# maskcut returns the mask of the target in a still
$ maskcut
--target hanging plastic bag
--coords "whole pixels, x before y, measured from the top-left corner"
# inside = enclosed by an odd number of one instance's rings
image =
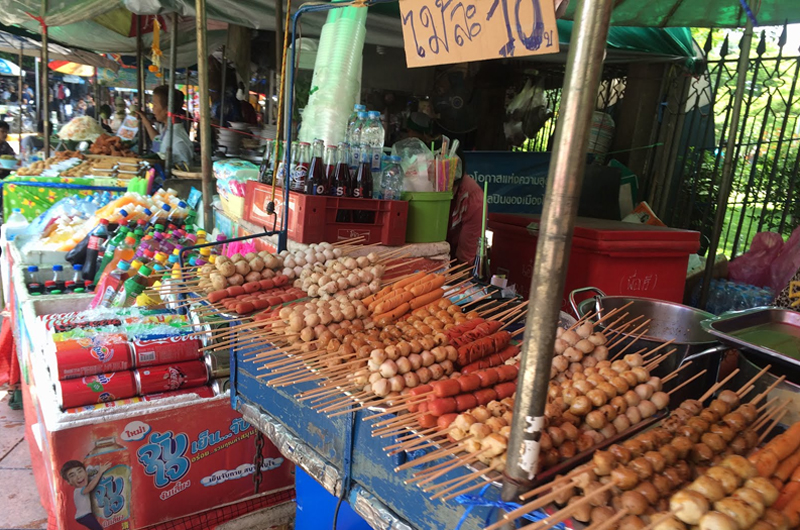
[[[754,237],[749,251],[729,263],[729,279],[738,282],[761,287],[771,285],[771,266],[781,252],[784,246],[783,238],[780,234],[773,232],[761,232]]]
[[[404,175],[404,191],[429,192],[434,191],[433,179],[435,174],[434,165],[434,156],[429,147],[417,138],[407,138],[394,144],[392,148],[392,155],[401,157],[401,165]]]
[[[784,245],[780,253],[771,265],[770,272],[770,285],[775,292],[779,292],[784,289],[791,279],[800,269],[800,227],[797,227],[792,233],[789,239]]]

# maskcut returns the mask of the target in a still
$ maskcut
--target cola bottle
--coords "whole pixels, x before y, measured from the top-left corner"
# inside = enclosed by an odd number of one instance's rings
[[[351,177],[349,169],[349,146],[345,143],[339,143],[337,150],[336,163],[333,177],[331,185],[331,195],[341,199],[351,196]],[[352,222],[352,213],[350,210],[338,209],[336,218],[336,222],[345,223]]]
[[[306,187],[310,162],[309,153],[310,144],[306,142],[293,142],[292,147],[293,151],[292,156],[290,182],[290,190],[297,192],[304,192]]]
[[[323,141],[318,139],[313,142],[311,150],[311,155],[306,186],[305,193],[309,195],[327,195],[329,184],[323,159]]]
[[[352,190],[352,195],[354,198],[367,199],[372,199],[373,183],[371,167],[371,158],[367,157],[362,157],[359,164],[357,173],[353,179]],[[353,222],[368,224],[374,224],[375,216],[374,211],[360,210],[353,211]]]

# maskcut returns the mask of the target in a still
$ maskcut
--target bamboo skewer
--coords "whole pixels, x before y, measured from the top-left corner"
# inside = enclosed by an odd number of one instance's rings
[[[575,481],[569,480],[567,484],[561,486],[555,487],[554,483],[550,483],[536,490],[545,491],[541,488],[547,488],[551,486],[554,488],[551,492],[514,510],[503,514],[499,521],[485,528],[484,530],[496,530],[521,516],[531,512],[540,508],[557,498],[563,492],[575,487]]]
[[[670,391],[669,390],[668,395],[671,395],[677,391],[702,375],[706,373],[707,369],[705,369],[694,375],[694,376],[687,380],[682,383]]]
[[[473,453],[467,453],[464,455],[447,461],[448,465],[427,476],[422,480],[417,483],[418,488],[433,481],[446,474],[462,466],[478,460],[481,454],[485,453],[490,448],[485,448]],[[459,442],[454,442],[451,446],[440,449],[446,451],[459,445]],[[456,454],[451,451],[447,454]]]
[[[687,361],[689,362],[683,364],[678,368],[663,378],[662,379],[662,384],[667,382],[675,377],[679,374],[679,372],[691,365],[693,361]]]
[[[454,498],[480,488],[487,484],[491,483],[496,479],[488,478],[474,485],[450,494],[440,499],[444,502],[448,501]],[[437,498],[438,494],[430,498],[433,499]],[[495,470],[493,466],[492,470]]]
[[[768,435],[777,425],[785,415],[789,413],[788,408],[784,408],[780,413],[773,421],[769,426],[761,435],[758,439],[756,446],[761,444]]]
[[[595,490],[578,501],[568,505],[560,510],[535,523],[523,527],[523,530],[542,530],[550,527],[564,520],[580,507],[592,501],[597,495],[616,487],[616,482],[611,482]]]
[[[741,370],[737,368],[721,381],[715,384],[704,394],[698,400],[702,402],[707,399],[731,380],[731,379]]]
[[[768,364],[761,370],[752,378],[743,385],[736,393],[741,398],[745,389],[752,385],[761,377],[771,368],[771,364]]]
[[[763,392],[755,397],[750,403],[756,404],[769,394],[773,390],[780,384],[785,380],[786,376],[782,375],[771,385]]]

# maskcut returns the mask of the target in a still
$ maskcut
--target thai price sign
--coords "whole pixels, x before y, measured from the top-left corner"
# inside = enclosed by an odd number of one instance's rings
[[[418,67],[465,62],[480,60],[557,53],[559,49],[554,4],[549,0],[400,0],[400,7],[407,63],[408,67]]]

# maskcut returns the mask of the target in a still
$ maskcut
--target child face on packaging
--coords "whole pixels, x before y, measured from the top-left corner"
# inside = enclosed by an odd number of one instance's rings
[[[81,467],[76,467],[71,469],[67,473],[67,480],[70,485],[77,488],[81,488],[87,485],[88,481],[88,475],[86,469]]]

